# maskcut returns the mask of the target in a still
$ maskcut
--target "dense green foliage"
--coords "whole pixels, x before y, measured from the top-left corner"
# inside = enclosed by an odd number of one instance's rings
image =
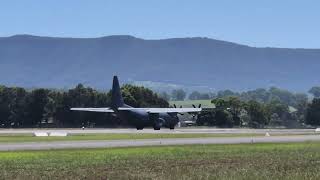
[[[313,99],[312,103],[308,105],[307,114],[306,123],[313,125],[320,125],[320,99],[318,98],[314,98],[316,99]]]
[[[269,123],[269,113],[275,113],[271,111],[269,112],[266,105],[255,101],[251,100],[247,102],[242,101],[237,97],[229,96],[231,97],[213,99],[211,102],[215,104],[216,108],[205,111],[200,114],[197,123],[200,125],[208,125],[224,127],[240,126],[259,127],[263,127]]]
[[[320,143],[310,143],[256,144],[218,145],[199,145],[177,146],[147,147],[123,148],[97,149],[66,150],[0,152],[0,173],[2,179],[167,179],[278,179],[320,179],[320,160]]]
[[[305,103],[308,99],[308,98],[307,94],[299,93],[293,93],[287,90],[281,89],[274,87],[270,87],[272,88],[266,89],[261,88],[249,91],[245,91],[240,93],[231,91],[231,90],[218,91],[217,94],[212,98],[224,98],[232,96],[241,98],[240,99],[240,100],[247,101],[253,100],[258,102],[261,103],[269,103],[273,101],[277,101],[283,104],[285,104],[289,106],[297,107],[301,103]]]
[[[278,126],[293,128],[306,127],[306,125],[314,125],[312,126],[320,125],[320,121],[318,120],[320,116],[320,103],[317,104],[318,100],[316,99],[309,105],[307,99],[302,99],[304,100],[300,102],[294,107],[288,105],[282,102],[278,99],[273,99],[268,102],[260,102],[256,100],[251,100],[245,101],[240,99],[242,97],[228,96],[226,97],[213,99],[211,102],[217,107],[214,109],[208,109],[202,112],[198,115],[197,124],[200,125],[204,125],[224,127],[243,126],[249,127],[260,128],[267,126],[280,127]]]
[[[190,93],[188,97],[188,99],[193,100],[203,100],[210,99],[215,95],[212,93],[201,93],[197,91],[194,91]]]
[[[318,112],[320,115],[320,106],[318,110],[315,99],[311,104],[308,100],[307,94],[297,93],[293,93],[289,91],[273,87],[272,87],[267,90],[262,88],[250,91],[242,92],[240,93],[229,90],[219,91],[213,97],[212,103],[216,105],[217,108],[200,114],[197,123],[200,125],[225,126],[229,127],[236,126],[262,127],[269,126],[298,127],[304,127],[307,125],[314,125],[312,126],[320,125],[320,121],[317,120]],[[309,92],[312,93],[315,98],[317,98],[317,88],[313,87]]]
[[[94,113],[74,112],[70,111],[70,107],[106,107],[110,106],[110,93],[101,93],[89,87],[85,87],[80,84],[78,86],[65,92],[46,89],[35,89],[31,91],[26,91],[25,89],[15,87],[11,88],[3,86],[0,86],[0,127],[40,127],[44,125],[52,124],[53,126],[62,127],[98,126],[114,126],[120,124],[112,115],[105,113]],[[168,102],[158,96],[150,90],[143,87],[139,87],[128,85],[122,86],[122,91],[124,98],[127,103],[136,107],[154,106],[163,107],[168,107]]]
[[[111,114],[106,113],[74,112],[69,111],[71,107],[106,107],[110,106],[111,92],[103,93],[80,84],[78,86],[67,91],[61,91],[41,88],[29,91],[18,87],[10,87],[0,86],[0,127],[42,127],[46,126],[61,127],[109,127],[126,125],[125,122],[121,122]],[[311,89],[315,98],[312,102],[309,102],[306,94],[294,93],[273,87],[267,90],[261,89],[239,93],[228,90],[220,91],[216,94],[209,94],[194,92],[188,96],[195,99],[208,98],[207,95],[212,99],[211,103],[215,105],[216,109],[210,109],[200,113],[197,117],[197,125],[203,125],[225,127],[241,126],[250,127],[280,126],[285,127],[305,127],[309,125],[315,126],[320,125],[320,101],[317,96],[315,87]],[[159,95],[146,88],[129,85],[124,85],[121,89],[126,103],[135,107],[168,107],[169,105],[165,99],[173,99],[180,100],[186,98],[186,92],[181,89],[173,91],[171,95],[164,93]]]
[[[186,92],[182,89],[174,89],[171,94],[171,99],[176,101],[183,100],[186,98]]]

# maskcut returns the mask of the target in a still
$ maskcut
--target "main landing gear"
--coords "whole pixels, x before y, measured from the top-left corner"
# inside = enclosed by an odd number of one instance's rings
[[[160,130],[160,126],[154,126],[154,128],[153,126],[154,130]]]
[[[137,130],[143,130],[143,127],[136,127]]]

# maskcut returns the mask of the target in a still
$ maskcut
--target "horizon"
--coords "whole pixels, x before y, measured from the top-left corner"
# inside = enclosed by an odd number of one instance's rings
[[[138,2],[118,1],[108,1],[98,0],[93,3],[84,0],[56,1],[22,1],[12,0],[0,2],[0,17],[2,29],[0,33],[1,38],[18,34],[33,34],[38,36],[59,37],[89,38],[107,35],[128,34],[145,39],[161,39],[191,37],[206,37],[256,47],[299,48],[305,48],[320,49],[320,40],[318,34],[320,29],[320,25],[316,23],[320,16],[318,9],[320,2],[302,1],[304,2],[293,2],[288,0],[280,1],[257,2],[248,0],[239,2],[229,1],[213,1],[205,0],[200,2],[183,2],[166,0],[159,2],[151,2],[146,0],[142,0]]]
[[[192,38],[206,39],[224,42],[235,44],[243,46],[247,46],[253,48],[268,48],[287,49],[303,49],[316,50],[320,49],[320,47],[318,48],[312,48],[296,47],[298,48],[290,47],[285,47],[265,46],[253,46],[246,44],[242,44],[237,42],[229,41],[221,39],[217,39],[204,36],[200,36],[182,37],[174,37],[166,38],[152,39],[134,36],[135,35],[124,34],[104,35],[93,37],[84,37],[60,36],[44,36],[32,34],[13,34],[15,35],[5,36],[0,36],[0,38],[8,38],[20,36],[40,37],[41,38],[55,38],[60,39],[58,38],[73,39],[94,39],[110,37],[115,37],[120,36],[118,37],[125,36],[148,41],[149,40],[156,40],[154,41],[161,40],[180,39],[194,39]]]

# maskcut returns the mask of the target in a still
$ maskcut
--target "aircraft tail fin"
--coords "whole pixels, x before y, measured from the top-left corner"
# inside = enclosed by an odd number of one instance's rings
[[[111,103],[112,108],[114,108],[123,107],[124,105],[123,97],[122,96],[119,83],[118,78],[119,77],[115,76],[113,78],[112,95],[112,105]]]

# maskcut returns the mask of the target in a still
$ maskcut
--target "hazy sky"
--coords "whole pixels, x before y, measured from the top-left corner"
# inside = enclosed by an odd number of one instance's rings
[[[177,37],[190,37],[201,36],[230,41],[253,46],[266,47],[264,46],[284,47],[320,48],[320,0],[314,0],[201,0],[97,0],[0,0],[0,36],[9,36],[17,34],[29,34],[45,36],[76,37],[94,37],[110,35],[131,35],[142,38],[151,39],[159,39]]]

